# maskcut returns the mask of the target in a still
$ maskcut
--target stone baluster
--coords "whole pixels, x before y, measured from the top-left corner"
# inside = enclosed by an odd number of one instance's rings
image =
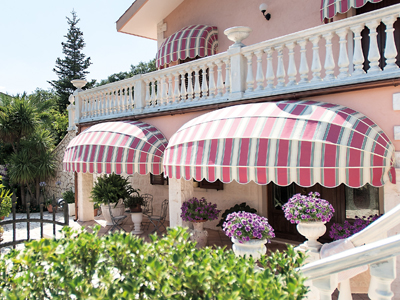
[[[323,37],[327,43],[325,45],[326,49],[325,62],[324,66],[325,72],[326,75],[324,79],[325,81],[334,80],[335,78],[334,73],[335,65],[334,56],[333,58],[332,44],[333,32],[329,32],[323,35]]]
[[[396,257],[393,257],[386,260],[371,264],[370,269],[371,278],[369,290],[368,295],[371,300],[388,300],[393,299],[394,294],[391,290],[391,284],[396,277]]]
[[[160,105],[166,105],[167,101],[168,93],[168,89],[167,76],[165,75],[161,77],[161,85],[162,89],[161,94]]]
[[[105,111],[105,115],[109,115],[111,110],[111,91],[112,90],[108,89],[106,91],[106,100]]]
[[[264,74],[262,66],[262,59],[263,51],[259,50],[254,53],[257,58],[257,66],[256,77],[256,81],[257,85],[255,91],[259,91],[263,90],[264,86]]]
[[[99,117],[99,108],[100,102],[101,92],[97,92],[96,94],[95,92],[95,107],[93,116],[97,117],[98,115]]]
[[[349,67],[349,60],[347,50],[347,40],[348,28],[344,28],[337,31],[336,32],[340,39],[339,42],[340,47],[339,50],[339,56],[338,60],[339,72],[338,78],[343,79],[341,78],[345,78],[349,76],[349,71],[348,73]]]
[[[118,86],[115,90],[115,107],[114,112],[116,113],[120,113],[121,111],[121,104],[122,92],[122,88],[121,90]]]
[[[194,67],[194,78],[195,82],[194,89],[194,100],[198,101],[199,99],[200,101],[200,96],[201,90],[200,85],[199,74],[199,70],[200,70],[198,66]]]
[[[253,52],[249,52],[244,54],[247,60],[247,70],[246,85],[247,87],[245,91],[247,93],[252,92],[254,89],[254,83],[253,68],[252,64]]]
[[[350,28],[354,35],[354,52],[353,57],[354,71],[352,75],[353,76],[357,76],[365,74],[365,72],[363,69],[364,57],[362,49],[362,45],[361,41],[362,37],[361,36],[361,32],[364,28],[364,23],[363,23],[356,26]]]
[[[380,24],[380,20],[374,20],[367,23],[366,24],[370,31],[369,35],[370,39],[368,58],[368,59],[370,63],[370,67],[367,72],[369,73],[373,73],[381,71],[379,64],[380,55],[377,40],[377,32],[376,30],[379,24]]]
[[[296,76],[297,74],[297,70],[294,57],[294,51],[295,43],[293,42],[286,44],[286,46],[288,49],[289,50],[288,53],[289,60],[288,65],[288,69],[287,73],[289,77],[289,81],[287,85],[288,86],[292,86],[297,84]]]
[[[110,108],[108,114],[109,112],[109,116],[110,115],[114,114],[115,110],[115,91],[114,89],[110,89]]]
[[[104,90],[103,90],[99,92],[98,105],[98,116],[102,116],[103,115],[104,105]]]
[[[168,84],[168,105],[172,105],[173,103],[174,96],[173,93],[173,78],[172,73],[169,73],[168,78],[167,76]]]
[[[94,104],[94,98],[93,94],[89,94],[88,97],[88,113],[87,117],[90,118],[93,116]]]
[[[202,99],[206,99],[207,98],[208,90],[207,73],[207,67],[208,66],[204,65],[202,67],[202,86],[201,84]]]
[[[308,81],[308,77],[309,69],[307,60],[306,51],[307,39],[303,39],[297,42],[300,46],[300,54],[301,52],[300,59],[300,68],[299,66],[300,79],[299,84],[304,84],[310,82]]]
[[[312,285],[319,290],[320,298],[318,299],[323,300],[331,300],[332,298],[332,294],[336,288],[338,284],[337,274],[334,274],[318,279],[312,281]]]
[[[148,79],[145,80],[146,90],[146,94],[145,99],[146,107],[150,107],[151,106],[150,89],[150,80]]]
[[[180,93],[181,97],[181,102],[186,102],[187,96],[186,86],[185,73],[186,73],[185,70],[181,70],[180,73],[181,85],[181,89]]]
[[[80,99],[82,103],[81,106],[82,104],[81,113],[81,117],[82,119],[86,118],[86,105],[87,107],[85,96],[80,96]]]
[[[223,93],[223,89],[224,87],[223,83],[222,70],[222,66],[223,64],[221,60],[217,60],[216,62],[217,68],[217,97],[222,97]]]
[[[76,106],[74,105],[75,98],[72,94],[69,96],[69,100],[70,104],[67,106],[68,116],[68,126],[67,130],[69,131],[76,130],[75,119]]]
[[[319,52],[319,47],[320,35],[316,35],[309,39],[313,46],[313,55],[311,67],[311,71],[313,72],[313,76],[310,82],[314,82],[321,81],[321,69],[322,69]]]
[[[230,69],[230,59],[228,58],[223,61],[225,65],[225,92],[224,96],[227,97],[229,97],[230,91],[230,81],[231,83],[230,76],[231,78]]]
[[[150,97],[151,105],[152,107],[156,106],[156,82],[157,80],[155,79],[151,81],[151,99]]]
[[[211,99],[215,97],[216,95],[216,88],[214,76],[214,64],[215,63],[211,62],[206,65],[209,67],[209,94],[208,98]]]
[[[275,78],[273,64],[272,55],[274,51],[274,48],[270,47],[266,49],[265,48],[264,52],[267,53],[267,65],[266,76],[267,84],[265,88],[265,90],[270,90],[274,88],[274,82]]]
[[[193,89],[192,74],[192,70],[190,69],[185,70],[187,71],[188,77],[188,85],[187,87],[188,99],[187,99],[190,103],[193,99]]]
[[[384,71],[388,71],[393,70],[398,68],[396,61],[397,51],[394,38],[394,30],[393,25],[396,20],[397,20],[397,16],[393,16],[384,17],[382,21],[386,26],[386,43],[385,47],[384,56],[386,59],[386,66],[384,67]]]
[[[278,84],[277,82],[277,87],[284,87],[285,85],[285,75],[286,77],[284,64],[283,57],[283,53],[284,45],[282,45],[277,47],[276,46],[277,53],[278,51],[277,67],[277,71],[276,76],[277,74],[277,78]]]
[[[174,79],[174,103],[179,103],[180,99],[180,95],[179,80],[179,74],[180,73],[177,72],[173,73]]]
[[[129,90],[129,106],[128,111],[131,112],[132,112],[134,108],[135,92],[134,85],[130,85]]]
[[[123,111],[126,112],[128,111],[129,100],[128,89],[129,88],[126,84],[123,88],[124,92],[123,105]]]

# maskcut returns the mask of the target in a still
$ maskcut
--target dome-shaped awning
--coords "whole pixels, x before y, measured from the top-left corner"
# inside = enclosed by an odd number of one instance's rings
[[[204,179],[213,182],[218,179],[226,183],[234,180],[243,184],[253,181],[259,184],[267,184],[271,181],[283,187],[294,182],[301,186],[307,187],[319,183],[326,187],[335,187],[343,183],[351,187],[357,188],[369,183],[374,186],[380,187],[388,180],[395,182],[393,163],[394,147],[387,136],[377,125],[364,115],[347,107],[333,104],[309,101],[282,101],[241,105],[229,107],[211,112],[198,117],[185,124],[171,138],[164,157],[164,172],[167,177],[193,179],[200,181]]]
[[[162,173],[162,160],[164,152],[168,142],[164,136],[158,129],[151,125],[138,121],[120,121],[116,122],[107,122],[95,125],[82,132],[69,143],[65,152],[63,162],[64,170],[69,171],[96,173],[105,173],[109,174],[114,172],[119,174],[123,173],[130,174],[138,173],[144,175],[150,172],[157,175]]]
[[[156,66],[159,68],[171,62],[176,61],[179,59],[183,60],[187,58],[203,57],[216,54],[218,43],[218,32],[217,27],[205,25],[191,25],[176,32],[166,39],[158,50],[156,57]]]
[[[322,22],[326,17],[328,19],[333,18],[336,14],[341,13],[345,13],[352,8],[359,8],[363,6],[368,2],[375,3],[381,2],[383,0],[321,0],[321,18]]]

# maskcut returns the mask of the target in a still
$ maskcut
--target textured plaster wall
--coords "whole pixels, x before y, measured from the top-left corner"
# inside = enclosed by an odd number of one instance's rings
[[[62,194],[63,193],[68,190],[74,190],[74,172],[67,172],[63,171],[63,159],[65,150],[69,143],[76,135],[75,131],[69,131],[62,141],[58,144],[54,151],[56,155],[57,167],[55,177],[50,179],[46,180],[46,196],[50,196],[55,195],[56,199],[61,198]],[[61,182],[61,185],[56,185],[57,180]]]

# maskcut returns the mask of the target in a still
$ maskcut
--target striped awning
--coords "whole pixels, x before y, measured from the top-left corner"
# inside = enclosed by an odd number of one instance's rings
[[[120,121],[118,122],[107,122],[95,125],[87,129],[71,140],[64,154],[63,165],[65,171],[70,171],[96,173],[105,173],[109,174],[114,172],[118,174],[124,173],[129,174],[138,173],[144,175],[150,172],[157,175],[162,173],[162,160],[164,152],[168,142],[162,133],[153,126],[139,121]]]
[[[388,180],[395,182],[393,163],[394,147],[388,137],[377,125],[364,115],[347,107],[333,104],[309,101],[281,101],[233,106],[211,112],[198,117],[185,124],[171,138],[164,156],[164,172],[167,177],[201,180],[213,182],[218,179],[226,183],[234,180],[243,184],[253,181],[260,185],[272,182],[284,187],[294,182],[301,186],[307,187],[319,183],[326,187],[335,187],[343,183],[355,189],[368,183],[380,187]]]
[[[326,17],[328,19],[333,18],[336,14],[341,13],[345,13],[351,8],[359,8],[363,6],[368,2],[375,3],[381,2],[383,0],[321,0],[321,18],[322,22]]]
[[[159,49],[156,56],[156,64],[157,68],[163,67],[164,65],[179,59],[183,60],[187,58],[203,57],[216,54],[218,43],[218,34],[217,27],[205,25],[192,25],[187,27],[186,27],[173,34],[165,40]]]

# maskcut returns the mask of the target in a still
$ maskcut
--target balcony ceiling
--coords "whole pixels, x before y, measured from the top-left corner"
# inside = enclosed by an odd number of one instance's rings
[[[117,31],[120,32],[130,34],[155,40],[157,40],[157,24],[170,14],[173,10],[181,4],[185,0],[136,0],[125,12],[116,23]]]

